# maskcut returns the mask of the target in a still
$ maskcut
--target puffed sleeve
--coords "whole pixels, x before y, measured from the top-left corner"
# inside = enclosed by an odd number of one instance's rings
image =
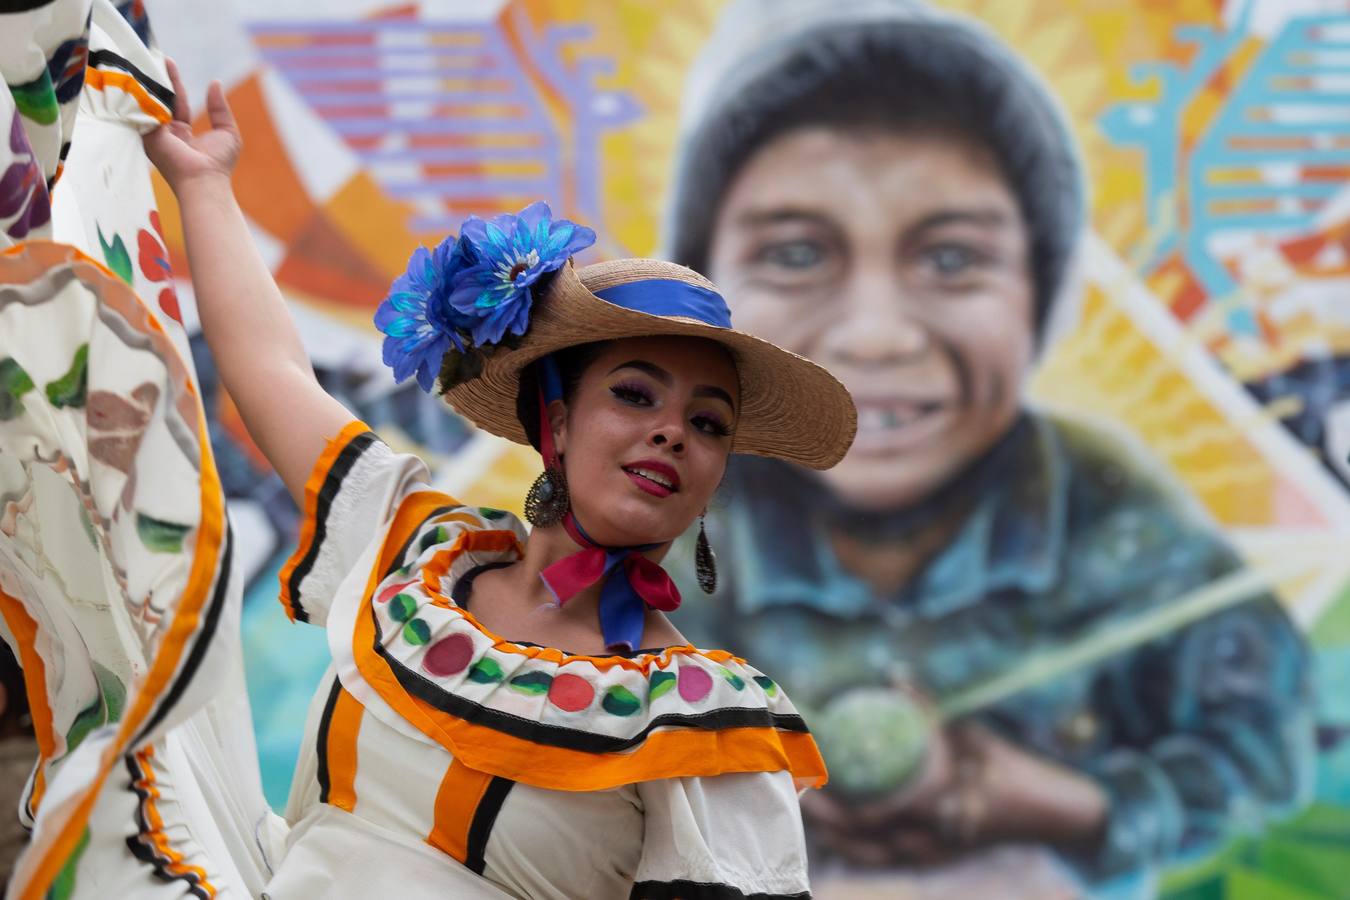
[[[729,900],[810,897],[805,842],[799,802],[792,775],[786,771],[728,774],[706,778],[676,778],[640,783],[637,788],[644,807],[644,843],[630,900]]]
[[[403,499],[411,492],[425,488],[430,475],[424,463],[414,455],[395,453],[360,420],[354,420],[326,445],[306,483],[302,524],[297,548],[280,572],[281,602],[291,619],[323,624],[338,586],[373,542],[381,540]]]

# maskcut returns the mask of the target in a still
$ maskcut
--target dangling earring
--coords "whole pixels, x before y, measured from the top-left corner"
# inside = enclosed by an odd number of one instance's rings
[[[570,504],[570,500],[567,483],[561,468],[549,466],[541,473],[532,484],[526,496],[524,508],[526,518],[532,526],[543,527],[554,525],[561,521],[568,511]]]
[[[712,594],[716,589],[717,581],[716,560],[707,537],[704,522],[704,516],[700,514],[700,529],[696,544],[695,560],[697,581],[701,589],[708,594]]]

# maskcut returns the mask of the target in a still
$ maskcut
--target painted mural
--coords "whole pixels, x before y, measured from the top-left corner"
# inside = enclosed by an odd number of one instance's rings
[[[1025,883],[1028,896],[1300,898],[1345,896],[1339,873],[1350,867],[1350,704],[1336,686],[1350,676],[1350,148],[1350,11],[1343,3],[1277,0],[857,2],[861,23],[940,22],[947,35],[973,29],[1052,110],[1045,124],[1081,180],[1081,204],[1028,215],[1028,195],[1056,187],[1017,155],[1049,152],[918,103],[898,126],[868,106],[858,73],[909,51],[872,33],[849,40],[829,32],[818,5],[624,0],[488,0],[411,4],[240,1],[208,12],[151,5],[159,44],[177,59],[193,92],[222,77],[247,142],[235,186],[325,384],[395,447],[421,453],[448,490],[517,512],[538,464],[532,453],[473,431],[412,384],[395,385],[382,365],[371,314],[417,244],[434,244],[467,214],[517,210],[538,197],[600,234],[587,260],[642,254],[682,255],[725,287],[735,316],[859,383],[921,384],[929,394],[879,389],[860,405],[868,456],[820,481],[768,466],[734,472],[713,533],[727,584],[712,601],[690,601],[679,625],[762,660],[809,713],[831,765],[834,787],[806,809],[821,896],[977,896],[991,884]],[[288,623],[276,601],[276,573],[294,541],[297,514],[216,384],[199,336],[193,348],[246,575],[245,654],[265,785],[274,806],[283,803],[308,701],[329,660],[322,635]],[[946,178],[1010,195],[1027,219],[1013,231],[956,234],[914,264],[941,292],[971,292],[955,268],[985,269],[1001,319],[965,320],[900,277],[904,302],[877,312],[862,294],[814,290],[865,275],[869,234],[904,230],[912,206],[851,186],[906,183],[924,159],[909,198]],[[1099,834],[999,833],[980,786],[1010,770],[1046,787],[1006,801],[1027,822],[1085,775],[1109,786],[1113,812]],[[170,192],[155,182],[172,281],[191,334],[190,277]],[[736,232],[738,201],[811,212],[797,232]],[[1061,243],[1034,272],[991,268],[1002,240]],[[948,350],[954,374],[889,356],[911,332]],[[794,87],[763,61],[796,41],[818,80]],[[930,798],[913,787],[934,752],[952,763]],[[811,334],[781,333],[800,309],[820,318]],[[913,78],[931,77],[942,65],[914,51]],[[828,149],[829,167],[810,168],[811,140]],[[743,117],[708,138],[718,109]],[[979,385],[1003,404],[980,411]],[[850,101],[812,110],[834,91]],[[944,91],[967,84],[954,69]]]

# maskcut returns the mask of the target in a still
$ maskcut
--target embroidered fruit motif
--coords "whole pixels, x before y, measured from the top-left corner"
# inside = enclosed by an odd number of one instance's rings
[[[553,681],[553,676],[544,672],[530,672],[513,677],[508,683],[508,687],[518,692],[529,695],[542,695],[548,693]]]
[[[735,690],[740,691],[744,689],[745,685],[745,681],[726,667],[720,667],[720,672],[724,678]]]
[[[653,701],[675,688],[677,679],[675,673],[659,670],[653,672],[649,679],[649,701]]]
[[[711,692],[713,685],[712,675],[697,666],[688,665],[680,668],[678,676],[678,688],[680,696],[688,702],[696,702],[705,699]]]
[[[389,614],[391,618],[400,623],[407,622],[416,613],[418,605],[416,599],[407,593],[400,593],[393,598],[389,605]]]
[[[386,603],[394,596],[400,593],[410,585],[416,582],[415,580],[398,582],[383,589],[376,597],[377,602],[382,603]]]
[[[425,645],[430,639],[430,627],[425,620],[418,618],[410,621],[405,624],[402,631],[403,638],[410,644],[417,646]]]
[[[618,716],[630,716],[641,710],[642,706],[641,702],[632,692],[620,685],[615,685],[607,691],[602,702],[602,707],[605,711]]]
[[[432,675],[438,677],[446,677],[458,674],[467,668],[472,659],[474,650],[472,640],[465,634],[454,634],[438,641],[427,650],[422,662],[423,668]]]
[[[419,553],[437,544],[444,543],[449,540],[449,534],[447,529],[442,526],[438,526],[427,531],[421,538],[418,545]]]
[[[554,678],[548,693],[549,701],[558,708],[568,712],[579,712],[589,707],[595,697],[595,689],[589,682],[579,676],[564,672]]]
[[[495,660],[485,656],[472,666],[468,674],[469,680],[482,684],[496,683],[502,681],[503,675],[501,667]]]

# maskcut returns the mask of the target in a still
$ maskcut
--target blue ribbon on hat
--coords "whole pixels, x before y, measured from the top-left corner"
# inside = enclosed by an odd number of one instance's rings
[[[630,652],[639,646],[644,628],[647,603],[632,583],[633,566],[620,564],[632,556],[654,549],[656,545],[616,548],[604,547],[592,541],[569,510],[567,522],[569,532],[584,547],[605,552],[599,614],[603,638],[607,647]],[[675,279],[646,279],[617,285],[594,292],[596,296],[617,306],[646,314],[665,317],[677,316],[724,328],[731,328],[730,313],[724,299],[715,291]],[[562,398],[562,382],[555,360],[551,355],[538,360],[540,387],[545,404]],[[671,584],[675,605],[679,602],[678,593]],[[541,426],[547,428],[547,421],[541,410]],[[609,577],[620,571],[625,577]]]
[[[714,291],[676,279],[646,279],[617,285],[594,292],[596,296],[613,304],[630,310],[663,317],[676,316],[694,319],[716,327],[731,328],[731,318],[729,310],[722,296]]]

